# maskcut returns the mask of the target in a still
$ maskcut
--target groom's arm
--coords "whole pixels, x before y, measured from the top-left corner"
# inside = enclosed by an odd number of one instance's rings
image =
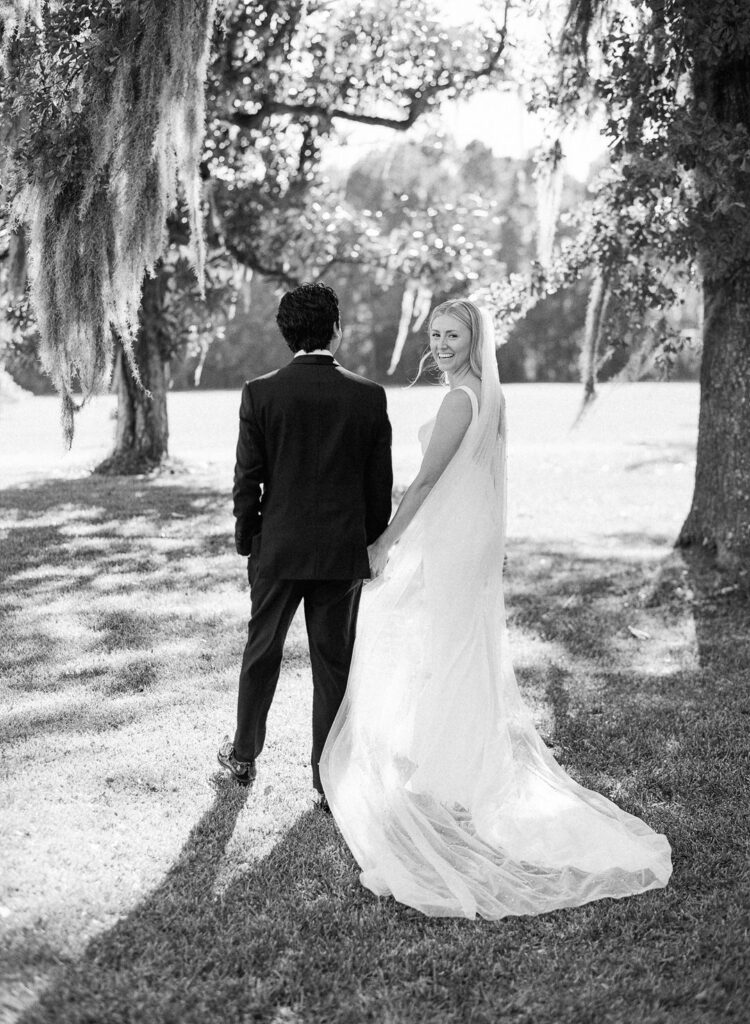
[[[391,447],[392,439],[392,431],[387,412],[386,395],[384,389],[380,388],[378,416],[374,443],[367,463],[365,481],[366,505],[366,527],[367,545],[371,544],[387,527],[391,514],[391,500],[393,480]]]
[[[261,530],[261,486],[264,476],[265,456],[263,439],[254,410],[250,386],[246,383],[243,389],[240,411],[239,428],[233,490],[233,510],[235,518],[235,544],[239,555],[250,556],[252,538]]]

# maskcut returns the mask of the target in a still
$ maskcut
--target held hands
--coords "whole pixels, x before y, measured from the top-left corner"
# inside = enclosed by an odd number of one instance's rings
[[[374,579],[382,575],[388,560],[389,548],[383,541],[383,534],[373,544],[369,545],[367,550],[370,567],[371,578]]]

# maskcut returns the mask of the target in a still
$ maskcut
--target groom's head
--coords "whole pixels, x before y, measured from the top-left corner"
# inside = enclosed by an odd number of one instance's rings
[[[284,295],[280,302],[276,319],[282,335],[293,352],[304,351],[330,347],[332,341],[340,336],[339,327],[339,309],[337,295],[331,288],[321,283],[313,283],[302,285]]]

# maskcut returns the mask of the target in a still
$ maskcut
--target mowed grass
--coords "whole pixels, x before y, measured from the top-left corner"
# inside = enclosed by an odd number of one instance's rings
[[[193,412],[173,438],[183,468],[153,478],[101,479],[48,462],[45,476],[34,471],[36,453],[17,424],[32,420],[32,407],[7,414],[20,439],[9,460],[12,481],[0,494],[2,741],[1,1020],[32,1022],[165,1022],[520,1022],[527,1024],[746,1022],[749,1015],[750,604],[744,580],[725,581],[697,557],[670,553],[669,543],[689,502],[696,393],[655,388],[613,393],[573,436],[566,431],[577,400],[570,390],[509,388],[513,445],[508,600],[517,673],[543,734],[570,773],[667,834],[673,848],[675,875],[666,891],[499,923],[428,919],[364,889],[332,819],[310,808],[310,675],[303,625],[293,625],[257,783],[250,791],[225,780],[214,765],[217,744],[232,728],[248,601],[242,561],[232,551],[228,495],[236,396],[192,396]],[[412,391],[391,401],[402,482],[417,457],[412,439],[415,403],[427,412],[437,396]],[[52,408],[35,405],[42,421]]]

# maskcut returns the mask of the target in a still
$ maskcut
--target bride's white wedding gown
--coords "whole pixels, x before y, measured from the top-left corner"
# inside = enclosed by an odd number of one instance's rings
[[[505,531],[505,423],[488,446],[476,396],[466,387],[473,405],[472,420],[460,448],[393,550],[384,575],[364,589],[348,689],[320,763],[322,782],[335,819],[361,870],[361,883],[378,895],[390,895],[428,915],[499,918],[509,915],[536,914],[605,897],[621,897],[666,885],[672,870],[668,840],[600,794],[581,787],[559,766],[537,733],[515,679],[506,630],[502,580]]]

